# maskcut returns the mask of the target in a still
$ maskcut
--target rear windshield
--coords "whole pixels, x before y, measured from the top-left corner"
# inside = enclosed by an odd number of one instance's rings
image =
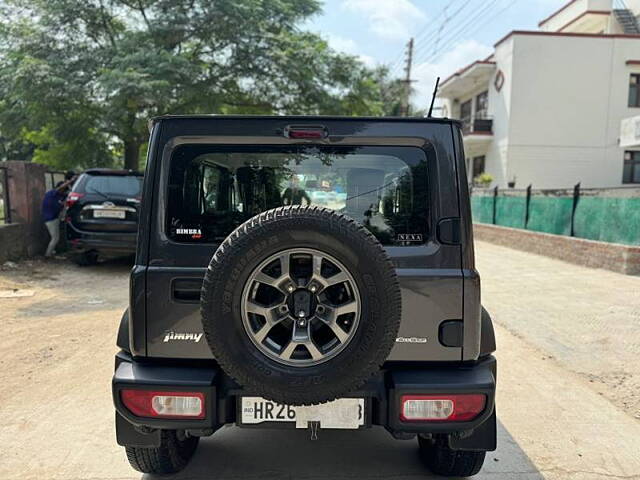
[[[141,193],[142,180],[142,176],[108,175],[88,175],[82,188],[88,193],[95,193],[109,195],[114,195],[132,197],[139,197]]]
[[[382,147],[234,146],[186,145],[177,148],[172,157],[169,177],[167,209],[167,234],[172,240],[180,242],[220,242],[239,225],[249,218],[266,210],[285,205],[317,205],[345,213],[365,225],[384,245],[402,245],[423,243],[427,239],[428,219],[427,161],[423,150],[415,147]]]

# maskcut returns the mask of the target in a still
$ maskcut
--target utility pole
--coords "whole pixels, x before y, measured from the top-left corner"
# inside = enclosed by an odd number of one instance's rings
[[[404,70],[405,72],[405,78],[401,82],[404,86],[403,96],[401,102],[400,112],[400,116],[408,116],[410,112],[409,100],[411,89],[411,84],[413,81],[411,78],[411,73],[413,58],[414,38],[412,37],[409,41],[407,45],[406,61]]]

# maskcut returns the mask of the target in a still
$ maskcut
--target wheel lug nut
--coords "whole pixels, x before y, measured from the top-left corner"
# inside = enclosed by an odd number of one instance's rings
[[[310,288],[310,290],[313,294],[314,293],[317,291],[317,287],[314,285],[313,284]]]
[[[294,287],[291,285],[290,285],[287,287],[287,291],[290,293],[294,291]]]

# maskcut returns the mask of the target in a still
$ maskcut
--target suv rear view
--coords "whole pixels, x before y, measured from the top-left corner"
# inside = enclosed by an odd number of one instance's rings
[[[120,324],[113,388],[118,443],[125,446],[132,467],[147,473],[173,473],[185,467],[202,438],[229,424],[252,428],[307,428],[313,440],[326,428],[355,429],[382,426],[398,439],[418,438],[419,454],[432,472],[455,477],[477,474],[486,454],[496,446],[494,337],[490,316],[481,308],[479,275],[475,269],[469,198],[459,125],[455,121],[417,118],[170,116],[154,120],[141,211],[136,260],[131,274],[129,307]]]
[[[142,174],[128,170],[102,169],[92,169],[84,172],[77,180],[67,198],[65,217],[67,241],[71,249],[72,260],[81,265],[86,265],[96,263],[100,255],[118,255],[135,253],[138,217],[138,208],[141,200]]]

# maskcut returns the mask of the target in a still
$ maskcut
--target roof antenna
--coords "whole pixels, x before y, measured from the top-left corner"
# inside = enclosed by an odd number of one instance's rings
[[[430,107],[427,116],[429,118],[433,117],[432,116],[432,114],[434,103],[439,85],[440,77],[437,77],[434,89],[432,96]]]

